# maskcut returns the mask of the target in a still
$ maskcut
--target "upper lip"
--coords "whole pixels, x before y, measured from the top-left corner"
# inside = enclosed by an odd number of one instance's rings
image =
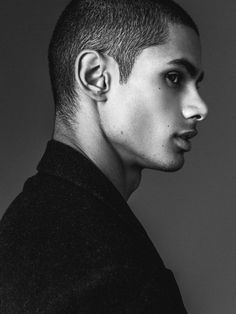
[[[198,134],[198,131],[195,129],[190,129],[192,130],[187,130],[183,131],[177,135],[179,136],[177,137],[180,137],[185,140],[188,140],[194,137]]]

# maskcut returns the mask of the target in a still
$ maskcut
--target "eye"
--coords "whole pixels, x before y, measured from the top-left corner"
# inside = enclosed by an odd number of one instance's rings
[[[172,87],[178,87],[181,83],[183,77],[181,73],[172,71],[172,72],[167,73],[166,78],[168,85]]]
[[[200,82],[197,82],[196,85],[196,89],[199,90],[200,88]]]

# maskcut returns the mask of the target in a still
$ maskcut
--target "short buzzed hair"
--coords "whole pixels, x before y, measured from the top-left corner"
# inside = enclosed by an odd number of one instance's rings
[[[91,49],[113,57],[119,65],[120,77],[120,83],[126,83],[131,72],[136,58],[144,49],[151,46],[164,44],[168,38],[169,24],[181,24],[191,27],[199,35],[198,28],[190,16],[177,4],[170,0],[72,0],[67,6],[60,17],[57,23],[50,42],[48,55],[50,75],[56,111],[57,115],[65,121],[70,120],[73,115],[73,111],[75,95],[75,77],[74,68],[76,59],[79,53],[85,49]]]

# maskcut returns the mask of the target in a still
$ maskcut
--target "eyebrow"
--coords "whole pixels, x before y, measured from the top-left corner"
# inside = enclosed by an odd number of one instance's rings
[[[196,66],[191,63],[191,62],[184,58],[179,58],[181,59],[175,59],[169,62],[168,64],[181,66],[185,68],[188,73],[189,73],[192,78],[196,78],[198,76],[199,70]],[[203,80],[205,72],[201,71],[199,77],[197,81],[199,82]]]

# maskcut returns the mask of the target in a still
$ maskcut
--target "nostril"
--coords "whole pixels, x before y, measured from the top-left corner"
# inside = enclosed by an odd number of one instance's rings
[[[196,117],[197,120],[199,121],[203,119],[203,117],[199,114],[197,114]]]

